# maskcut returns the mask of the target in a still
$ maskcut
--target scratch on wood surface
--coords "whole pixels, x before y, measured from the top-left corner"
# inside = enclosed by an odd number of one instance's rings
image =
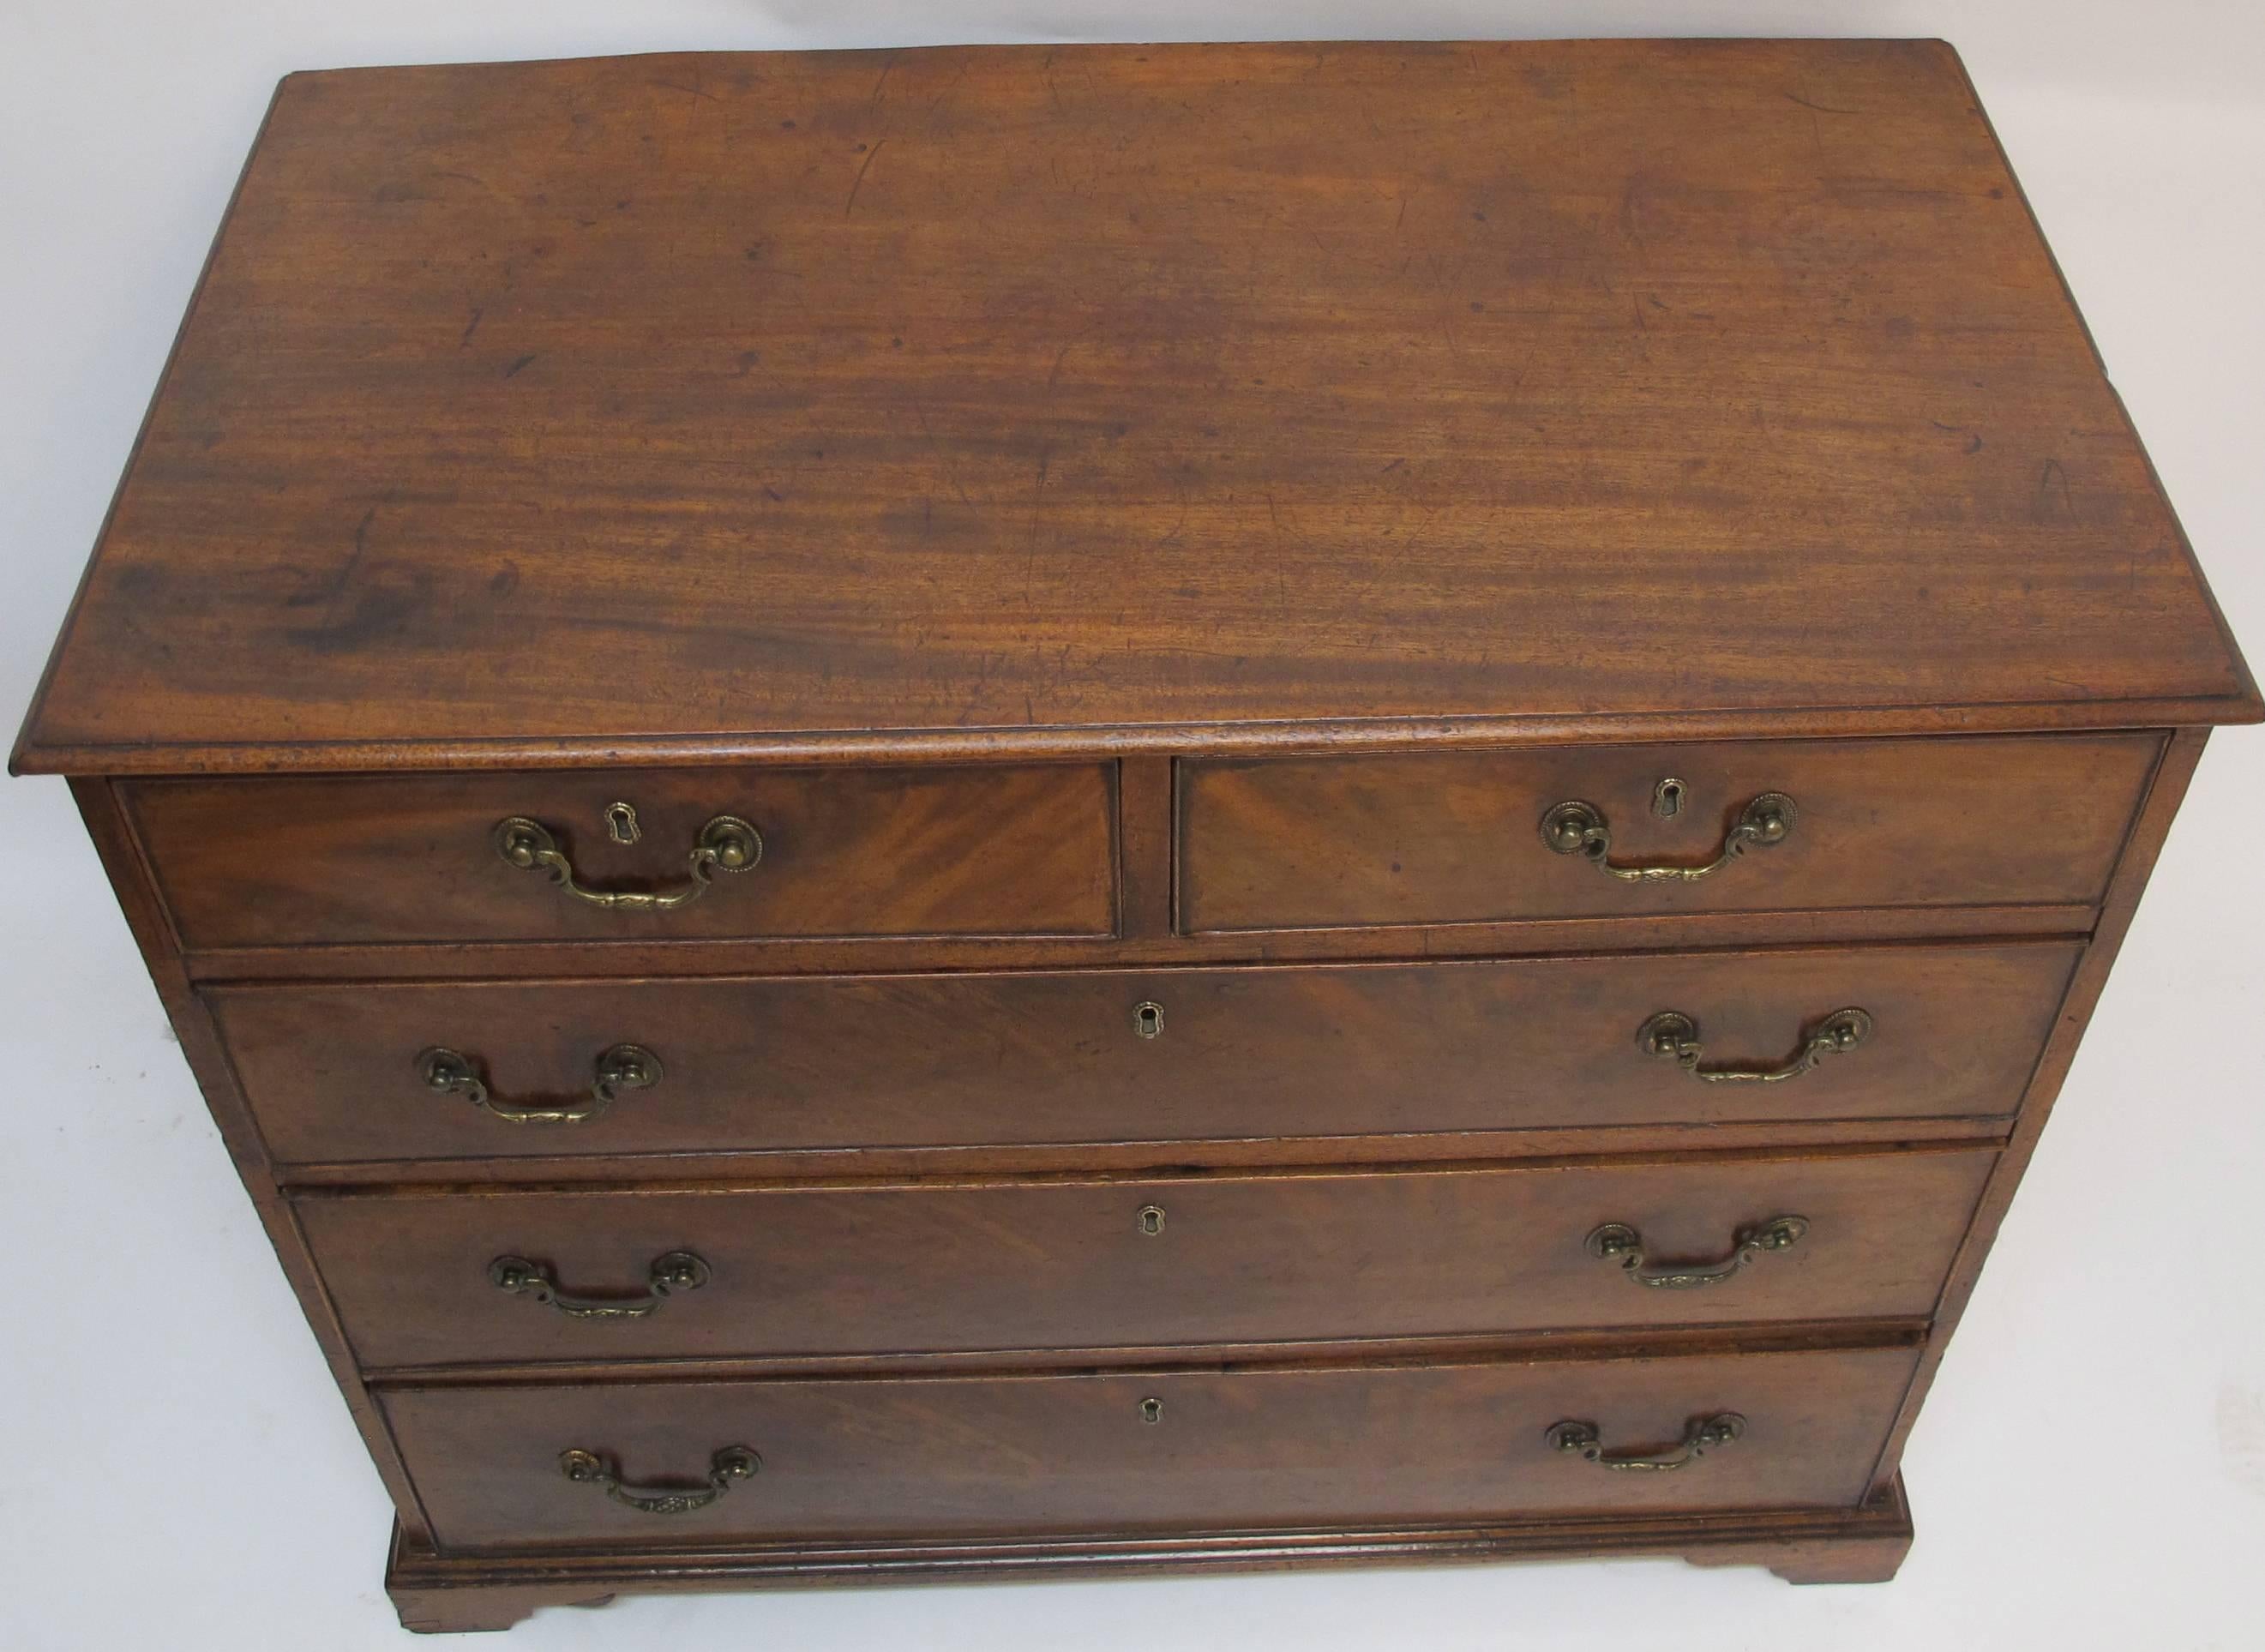
[[[1041,506],[1050,470],[1052,443],[1050,440],[1040,447],[1031,502],[1024,567],[1024,598],[1028,601],[1035,580],[1041,534]]]
[[[325,610],[324,625],[334,623],[338,604],[350,586],[367,549],[368,534],[380,506],[374,504],[368,507],[353,532],[350,552],[333,576],[310,589],[303,590],[287,598],[286,607],[301,608],[322,605]]]
[[[338,579],[336,589],[342,592],[350,581],[367,549],[368,535],[378,508],[373,504],[366,512],[353,533],[352,551]]]
[[[1188,496],[1183,493],[1179,513],[1170,528],[1150,545],[1150,553],[1160,551],[1178,541],[1191,513],[1191,503]]]
[[[2070,520],[2075,518],[2072,491],[2066,472],[2057,457],[2048,457],[2042,467],[2036,496],[2036,515],[2041,519],[2050,513],[2057,492],[2059,509]]]
[[[974,61],[972,56],[965,56],[962,61],[958,71],[949,84],[938,92],[928,106],[928,117],[931,129],[935,127],[942,107],[966,77]]]
[[[933,433],[923,405],[917,397],[913,397],[911,403],[926,443],[935,455],[946,480],[961,504],[972,512],[977,509],[958,480],[956,469],[950,459]]]
[[[860,167],[845,204],[844,217],[849,216],[866,175],[888,140],[884,139],[874,144]]]

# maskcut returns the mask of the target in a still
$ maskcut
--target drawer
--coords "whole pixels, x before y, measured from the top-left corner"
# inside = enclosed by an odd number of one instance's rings
[[[2154,734],[1722,743],[1183,763],[1180,772],[1180,922],[1189,932],[1785,910],[2019,904],[2093,904],[2099,899],[2160,749]],[[1704,868],[1735,845],[1749,845],[1708,875],[1629,879],[1605,869]],[[1670,782],[1675,812],[1657,813]]]
[[[1113,766],[808,770],[736,768],[134,782],[127,804],[186,949],[297,944],[1007,935],[1107,935],[1115,928]],[[674,905],[593,901],[571,892],[659,896]],[[533,860],[546,847],[562,860]],[[506,829],[523,819],[537,831]]]
[[[218,987],[206,992],[271,1153],[283,1162],[1242,1139],[1917,1117],[2002,1117],[2014,1110],[2079,953],[2073,942],[2026,942],[1393,964],[820,978]],[[1846,1008],[1867,1012],[1869,1035],[1784,1082],[1709,1081],[1701,1074],[1795,1064],[1827,1017]],[[596,1107],[599,1067],[623,1044],[647,1052],[649,1083]],[[1666,1012],[1693,1028],[1694,1071],[1658,1054],[1639,1034]],[[469,1081],[437,1094],[424,1077],[433,1049],[453,1052]]]
[[[1851,1506],[1861,1500],[1916,1361],[1909,1350],[1883,1349],[1657,1357],[1132,1373],[406,1388],[382,1394],[383,1410],[442,1549],[575,1545],[689,1546],[736,1539],[1284,1528],[1343,1523],[1421,1523],[1531,1515]],[[1715,1443],[1676,1473],[1614,1472],[1578,1448],[1589,1430],[1605,1457],[1677,1458],[1694,1431],[1723,1416]],[[700,1506],[658,1514],[615,1501],[601,1480],[568,1478],[560,1459],[568,1452],[615,1481],[623,1496],[723,1491]],[[743,1479],[716,1468],[717,1456],[740,1448],[760,1463]]]
[[[307,1194],[295,1208],[358,1357],[371,1369],[455,1363],[1146,1347],[1928,1314],[1995,1157],[1990,1148],[1508,1168],[740,1190]],[[1782,1217],[1806,1229],[1785,1248],[1740,1247]],[[1630,1230],[1643,1265],[1595,1241],[1606,1226]],[[691,1288],[650,1289],[676,1256],[690,1256]],[[1679,1289],[1646,1282],[1680,1270],[1726,1276]],[[599,1308],[646,1307],[642,1317],[582,1317],[566,1299]],[[537,1270],[556,1286],[557,1301],[525,1285]]]

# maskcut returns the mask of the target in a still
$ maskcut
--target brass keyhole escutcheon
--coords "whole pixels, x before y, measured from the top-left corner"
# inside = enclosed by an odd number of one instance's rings
[[[1163,1030],[1164,1011],[1162,1005],[1153,1001],[1145,1001],[1133,1007],[1133,1026],[1137,1036],[1145,1040],[1152,1040],[1160,1037]]]
[[[1655,787],[1652,800],[1652,813],[1658,819],[1666,819],[1675,818],[1681,811],[1686,787],[1679,778],[1667,777],[1660,780]]]
[[[1141,1234],[1152,1236],[1160,1234],[1164,1226],[1165,1212],[1161,1206],[1151,1204],[1142,1207],[1138,1213],[1138,1226]]]
[[[636,843],[642,834],[637,811],[630,804],[617,801],[607,806],[605,816],[608,835],[615,844],[629,845]]]
[[[1142,1399],[1140,1404],[1140,1419],[1144,1423],[1154,1424],[1160,1422],[1162,1413],[1162,1402],[1159,1398],[1150,1397]]]

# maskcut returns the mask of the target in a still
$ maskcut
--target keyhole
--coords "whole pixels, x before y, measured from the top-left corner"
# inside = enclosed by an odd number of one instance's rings
[[[1162,1207],[1152,1204],[1142,1207],[1138,1214],[1138,1223],[1140,1230],[1143,1234],[1153,1236],[1161,1234],[1164,1224],[1165,1213]]]
[[[1686,785],[1681,780],[1671,777],[1659,780],[1654,790],[1651,811],[1658,819],[1671,819],[1679,814],[1683,803]]]
[[[1163,1028],[1163,1009],[1160,1003],[1150,1001],[1136,1005],[1133,1011],[1133,1022],[1136,1035],[1142,1039],[1152,1040],[1160,1037]]]
[[[1153,1424],[1160,1422],[1162,1412],[1162,1404],[1160,1399],[1153,1397],[1143,1398],[1140,1403],[1140,1418],[1144,1423]]]
[[[642,834],[635,808],[625,802],[615,802],[606,807],[605,815],[608,834],[615,843],[626,845],[635,843]]]

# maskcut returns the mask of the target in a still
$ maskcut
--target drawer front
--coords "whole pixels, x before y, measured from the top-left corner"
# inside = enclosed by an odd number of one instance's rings
[[[1560,748],[1387,756],[1186,762],[1181,766],[1181,922],[1192,932],[1783,910],[2096,902],[2160,750],[2157,735],[2108,736],[1766,742]],[[1749,846],[1707,876],[1626,879],[1604,868],[1706,867],[1734,842]],[[1661,788],[1675,781],[1673,814],[1661,818]],[[1562,829],[1562,853],[1544,837],[1545,819]]]
[[[477,1362],[1112,1348],[1928,1314],[1995,1155],[1989,1148],[1818,1156],[1475,1169],[727,1190],[302,1196],[298,1214],[354,1350],[368,1368]],[[654,1292],[647,1282],[682,1255],[696,1258],[695,1287]],[[641,1317],[582,1317],[564,1298],[652,1309]],[[1727,1277],[1678,1289],[1644,1282],[1647,1276],[1727,1270]],[[1782,1249],[1759,1239],[1776,1218],[1799,1219],[1806,1231]],[[1639,1236],[1604,1255],[1594,1235],[1610,1225]],[[563,1296],[550,1302],[524,1283],[538,1269]],[[499,1259],[517,1259],[517,1289],[498,1284]]]
[[[207,993],[271,1153],[285,1162],[938,1146],[1160,1141],[2012,1113],[2057,1011],[2078,947],[2037,942],[1430,964],[836,978],[215,988]],[[1854,1008],[1869,1018],[1865,1039],[1782,1082],[1711,1081],[1701,1074],[1795,1064],[1832,1012]],[[599,1063],[623,1043],[650,1052],[656,1081],[594,1108]],[[427,1085],[419,1058],[434,1047],[457,1052],[490,1104]],[[1700,1053],[1688,1068],[1638,1037],[1664,1012],[1686,1018]],[[543,1106],[589,1116],[524,1123],[506,1115]]]
[[[441,1547],[696,1546],[739,1539],[1283,1528],[1632,1511],[1847,1507],[1860,1500],[1916,1361],[1910,1350],[1889,1349],[1650,1358],[1011,1377],[411,1388],[383,1394],[383,1408]],[[567,1478],[561,1453],[583,1452],[624,1494],[707,1491],[717,1453],[741,1446],[761,1464],[703,1506],[662,1514],[623,1505],[595,1480]],[[1560,1443],[1559,1423],[1590,1425],[1604,1454],[1672,1457],[1695,1425],[1727,1414],[1744,1426],[1676,1473],[1615,1472]]]
[[[1114,931],[1114,770],[1108,765],[811,770],[701,769],[491,775],[142,782],[127,789],[128,805],[185,945],[190,950],[294,944],[975,935],[1104,935]],[[555,876],[563,868],[589,894],[658,894],[670,906],[580,899]],[[542,833],[501,834],[501,822],[525,819]],[[564,862],[521,863],[547,844]],[[749,866],[752,841],[732,822],[753,827],[761,852]]]

